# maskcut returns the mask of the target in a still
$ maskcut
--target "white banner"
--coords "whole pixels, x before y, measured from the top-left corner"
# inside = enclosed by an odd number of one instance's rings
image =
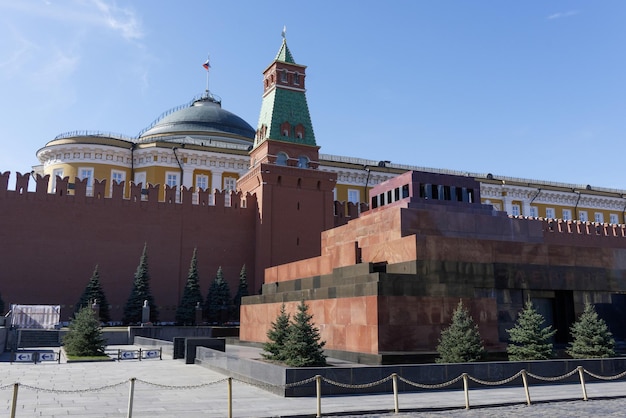
[[[59,324],[60,314],[60,305],[11,305],[12,314],[11,319],[11,325],[18,328],[37,329],[53,329]]]

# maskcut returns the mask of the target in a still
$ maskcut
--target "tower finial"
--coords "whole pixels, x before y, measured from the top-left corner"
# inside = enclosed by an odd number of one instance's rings
[[[283,39],[286,40],[286,25],[284,25],[281,36],[282,36]]]

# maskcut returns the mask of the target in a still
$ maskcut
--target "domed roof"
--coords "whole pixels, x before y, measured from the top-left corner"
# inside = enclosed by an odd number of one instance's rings
[[[242,137],[241,139],[251,143],[254,139],[255,135],[255,131],[250,125],[237,115],[225,110],[221,106],[221,102],[212,95],[208,95],[196,100],[189,106],[173,112],[159,120],[152,126],[140,135],[139,138],[145,138],[157,135],[179,135],[183,134],[188,135],[211,135],[230,134],[226,136],[236,135]]]

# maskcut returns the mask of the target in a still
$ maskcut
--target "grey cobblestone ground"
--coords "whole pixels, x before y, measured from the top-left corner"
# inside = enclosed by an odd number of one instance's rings
[[[0,363],[0,416],[9,416],[14,383],[19,383],[16,417],[58,417],[62,416],[91,417],[125,417],[128,409],[130,379],[135,377],[133,417],[227,417],[227,380],[225,376],[197,365],[186,365],[183,361],[167,359],[138,361],[132,360],[101,363],[46,364],[9,364],[5,355]],[[323,397],[322,402],[322,416],[396,417],[504,417],[508,416],[543,417],[598,416],[609,417],[626,416],[626,380],[587,384],[589,401],[582,401],[580,385],[559,385],[531,386],[530,392],[533,405],[526,407],[523,387],[501,387],[489,389],[471,389],[470,394],[471,410],[465,411],[463,391],[431,391],[416,393],[400,393],[400,414],[391,414],[394,397],[390,394]],[[316,412],[316,398],[286,398],[271,394],[261,388],[233,381],[233,417],[314,417]],[[566,399],[570,401],[544,403],[548,401]],[[607,397],[624,397],[617,399],[599,399]]]

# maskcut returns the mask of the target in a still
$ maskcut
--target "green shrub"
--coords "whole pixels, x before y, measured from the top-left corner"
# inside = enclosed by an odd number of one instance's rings
[[[73,356],[105,356],[105,342],[99,320],[90,307],[80,309],[69,327],[69,331],[65,336],[63,340],[64,347],[67,354]]]
[[[607,358],[615,355],[614,348],[615,342],[610,331],[605,321],[599,317],[593,306],[586,302],[584,311],[570,329],[573,340],[565,352],[574,358]]]
[[[464,307],[461,300],[453,313],[451,325],[442,331],[437,348],[439,357],[436,361],[439,363],[450,363],[471,362],[480,360],[484,356],[485,351],[481,337],[477,326],[468,312]]]
[[[556,332],[551,326],[542,327],[545,320],[543,316],[536,311],[531,301],[529,300],[520,314],[513,328],[507,330],[510,336],[510,342],[507,348],[509,359],[510,361],[541,360],[553,358],[553,344],[550,340]]]

